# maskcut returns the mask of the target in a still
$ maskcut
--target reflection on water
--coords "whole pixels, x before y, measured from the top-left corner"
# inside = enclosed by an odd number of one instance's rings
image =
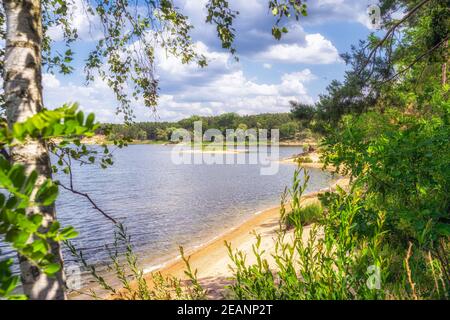
[[[275,206],[279,203],[279,196],[292,179],[294,169],[294,165],[280,165],[277,175],[266,176],[260,175],[260,165],[174,165],[171,161],[171,146],[145,145],[132,145],[126,148],[115,152],[115,164],[110,168],[102,170],[95,166],[74,167],[74,185],[77,190],[88,193],[101,208],[125,224],[141,261],[145,266],[156,265],[169,258],[177,255],[179,245],[192,248],[223,232],[261,210]],[[112,224],[99,213],[83,198],[61,190],[61,195],[57,202],[58,215],[63,225],[73,225],[81,235],[73,241],[77,248],[82,250],[89,263],[101,265],[108,261],[104,245],[112,242]],[[327,186],[331,175],[317,170],[313,170],[308,188],[310,192]],[[300,147],[280,147],[280,157],[285,157],[301,151]],[[67,263],[71,263],[72,259],[65,248],[64,254]],[[67,178],[60,175],[59,179],[64,182]],[[2,248],[2,256],[9,251]]]

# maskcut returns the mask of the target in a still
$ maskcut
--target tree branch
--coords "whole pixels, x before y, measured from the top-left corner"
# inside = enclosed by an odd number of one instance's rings
[[[99,207],[97,205],[87,193],[83,193],[74,189],[72,188],[74,187],[68,187],[62,184],[61,182],[57,181],[56,183],[63,188],[75,194],[85,197],[92,205],[94,209],[98,211],[105,217],[111,221],[115,224],[119,223],[114,219],[114,218],[109,215],[103,210]]]
[[[384,43],[391,35],[395,30],[398,27],[404,22],[407,20],[424,5],[431,0],[423,0],[418,4],[401,19],[392,26],[387,32],[384,37],[371,51],[367,59],[359,71],[358,74],[360,74],[366,67],[370,62],[376,52]]]
[[[448,40],[448,36],[446,36],[443,40],[434,46],[424,53],[419,56],[412,62],[406,67],[389,78],[383,81],[381,84],[384,84],[394,79],[400,75],[404,73],[415,65],[415,64],[426,56],[433,52],[435,50],[439,48],[442,44]]]

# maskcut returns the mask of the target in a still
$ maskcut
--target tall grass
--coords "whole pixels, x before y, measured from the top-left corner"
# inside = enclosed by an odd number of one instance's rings
[[[304,225],[308,225],[314,223],[320,222],[323,217],[323,209],[320,203],[314,203],[303,206],[299,210],[295,211],[291,211],[284,217],[282,217],[282,221],[288,229],[294,228],[296,224],[300,222]]]

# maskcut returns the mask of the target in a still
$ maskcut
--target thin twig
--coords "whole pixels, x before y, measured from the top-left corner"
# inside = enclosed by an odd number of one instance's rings
[[[411,268],[410,270],[409,263],[409,259],[411,258],[412,250],[412,244],[413,243],[409,242],[409,246],[408,248],[407,255],[405,258],[405,266],[407,274],[409,284],[410,284],[412,292],[412,295],[414,300],[418,300],[418,299],[415,288],[415,284],[412,279]]]
[[[69,171],[68,173],[69,177],[69,183],[70,187],[65,186],[65,185],[58,181],[56,183],[63,188],[75,194],[85,197],[93,206],[93,208],[100,212],[100,213],[115,224],[117,224],[117,221],[109,215],[103,210],[99,207],[97,205],[87,193],[83,193],[74,189],[73,185],[73,180],[72,163],[70,154],[66,152],[63,150],[61,150],[62,153],[67,155],[68,160],[63,156],[61,159],[66,165]],[[58,155],[59,154],[55,153],[54,154],[58,156]]]
[[[85,197],[92,205],[94,209],[98,211],[104,216],[115,224],[117,224],[117,221],[112,217],[106,213],[106,212],[96,205],[96,204],[92,199],[87,193],[83,193],[72,188],[70,188],[57,181],[56,183],[63,188],[75,194]]]

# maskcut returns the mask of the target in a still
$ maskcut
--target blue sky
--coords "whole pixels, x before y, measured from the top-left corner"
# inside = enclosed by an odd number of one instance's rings
[[[240,60],[236,63],[227,51],[222,50],[213,26],[204,24],[206,13],[204,9],[205,0],[175,0],[176,5],[187,15],[194,26],[192,36],[198,51],[206,56],[210,65],[202,70],[195,65],[183,65],[175,57],[167,57],[161,50],[157,51],[156,72],[160,82],[160,98],[156,113],[146,109],[137,101],[134,106],[137,121],[174,121],[193,115],[216,115],[225,112],[236,112],[240,114],[254,114],[268,112],[289,112],[289,101],[294,100],[313,104],[333,79],[342,79],[346,67],[338,55],[348,51],[351,45],[366,37],[371,31],[366,8],[377,0],[307,0],[309,15],[298,22],[289,22],[289,33],[280,41],[274,40],[270,33],[274,18],[268,13],[267,0],[230,0],[231,6],[240,12],[234,23],[237,31],[236,46]],[[121,122],[122,117],[115,114],[117,104],[110,89],[100,79],[88,86],[84,85],[83,62],[99,35],[94,18],[86,19],[81,0],[74,0],[78,8],[74,10],[73,23],[78,30],[81,40],[73,47],[76,54],[75,72],[70,76],[44,74],[43,80],[45,105],[50,108],[58,106],[65,102],[79,102],[82,109],[88,112],[94,112],[99,120],[105,122]],[[56,49],[61,47],[61,31],[54,28],[49,31]]]

